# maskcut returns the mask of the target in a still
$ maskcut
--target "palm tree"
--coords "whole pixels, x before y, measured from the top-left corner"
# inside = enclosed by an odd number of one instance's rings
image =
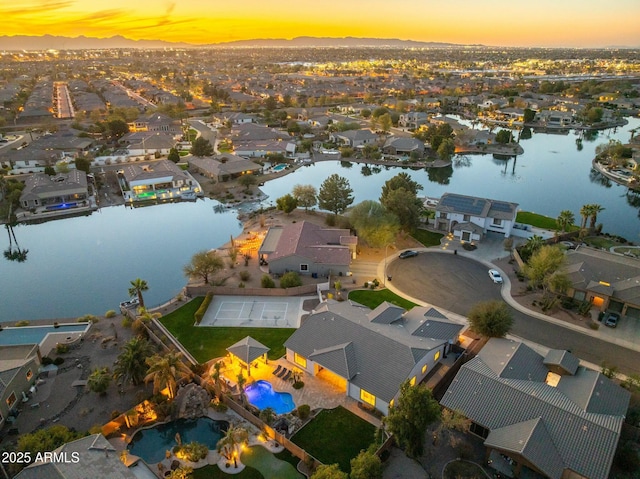
[[[216,396],[220,397],[221,389],[221,385],[225,383],[221,379],[221,372],[220,372],[222,365],[222,361],[217,361],[213,367],[214,370],[211,374],[211,378],[213,382],[215,393],[216,391]]]
[[[528,238],[525,247],[530,253],[536,252],[535,251],[545,244],[545,242],[544,238],[538,235],[533,235],[532,237]]]
[[[248,380],[243,376],[242,371],[241,373],[237,375],[237,385],[239,390],[241,401],[244,405],[245,399],[245,395],[244,386]]]
[[[122,351],[118,357],[116,366],[114,370],[114,375],[116,379],[121,379],[125,383],[129,382],[134,385],[140,384],[145,378],[148,368],[146,364],[146,360],[153,352],[153,347],[146,339],[139,337],[134,337],[123,346]]]
[[[108,368],[104,367],[105,368],[97,368],[92,371],[87,380],[87,387],[92,391],[102,395],[106,394],[108,388],[111,382],[112,376]]]
[[[246,428],[229,426],[224,436],[218,442],[216,446],[218,453],[220,453],[228,460],[233,459],[235,468],[237,468],[237,451],[238,447],[248,442],[248,433]]]
[[[590,228],[595,230],[597,218],[598,213],[599,213],[605,210],[605,208],[598,204],[591,204],[590,207]]]
[[[146,363],[149,367],[145,378],[145,382],[153,381],[155,394],[166,388],[169,390],[169,399],[174,398],[177,386],[177,382],[190,376],[191,372],[181,358],[181,354],[176,352],[171,352],[161,356],[157,354],[146,359]]]
[[[557,224],[561,229],[563,233],[567,231],[568,228],[574,224],[575,218],[574,214],[569,210],[562,210],[556,220]]]
[[[131,286],[128,291],[130,297],[137,296],[139,303],[139,308],[144,308],[144,302],[142,292],[146,291],[149,289],[146,281],[139,278],[135,278],[137,279],[130,281]]]
[[[585,229],[586,227],[587,219],[591,214],[591,206],[590,204],[586,204],[581,207],[580,211],[581,219],[582,217],[581,224],[581,229]]]

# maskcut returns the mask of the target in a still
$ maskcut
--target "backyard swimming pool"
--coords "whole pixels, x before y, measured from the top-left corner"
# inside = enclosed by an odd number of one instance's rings
[[[248,401],[253,405],[261,410],[267,408],[271,408],[278,414],[283,414],[291,412],[296,407],[291,394],[274,391],[273,387],[270,382],[263,380],[259,380],[245,387],[245,391]]]
[[[228,422],[203,417],[195,420],[180,419],[137,431],[127,447],[130,453],[139,457],[149,464],[157,463],[165,459],[165,451],[170,450],[177,445],[176,436],[179,432],[182,444],[186,444],[194,441],[205,445],[211,450],[215,450],[218,441],[229,426]]]
[[[59,342],[63,342],[68,339],[71,340],[74,336],[68,336],[72,333],[84,333],[88,330],[90,325],[86,323],[80,323],[76,324],[63,324],[56,326],[52,325],[46,326],[3,327],[0,331],[0,346],[12,345],[41,344],[48,334],[53,333],[58,337]]]
[[[287,166],[287,164],[279,164],[275,166],[274,165],[273,170],[274,172],[278,172],[286,168]]]

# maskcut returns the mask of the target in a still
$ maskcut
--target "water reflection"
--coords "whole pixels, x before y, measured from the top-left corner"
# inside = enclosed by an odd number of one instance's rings
[[[21,249],[18,242],[14,232],[13,225],[8,224],[4,225],[7,230],[9,241],[9,245],[7,249],[3,253],[5,259],[16,262],[21,263],[26,261],[29,250],[27,249]]]
[[[442,185],[448,185],[453,174],[453,168],[450,164],[449,166],[436,168],[428,168],[427,171],[429,181]]]
[[[608,177],[604,175],[594,168],[592,168],[589,174],[589,178],[592,183],[598,184],[607,188],[611,188],[614,184],[612,180]]]

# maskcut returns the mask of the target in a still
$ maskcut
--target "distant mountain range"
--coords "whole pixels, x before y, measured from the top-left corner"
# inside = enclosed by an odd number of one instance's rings
[[[435,48],[459,47],[463,45],[434,42],[422,42],[410,40],[346,37],[342,38],[316,37],[299,37],[291,39],[265,39],[243,40],[205,45],[162,41],[158,40],[132,40],[119,35],[108,38],[97,38],[81,36],[77,37],[51,36],[53,35],[33,36],[17,35],[19,36],[0,36],[0,50],[8,51],[57,50],[106,49],[129,49],[133,48],[148,49],[179,48],[205,48],[225,46],[236,47],[360,47]]]

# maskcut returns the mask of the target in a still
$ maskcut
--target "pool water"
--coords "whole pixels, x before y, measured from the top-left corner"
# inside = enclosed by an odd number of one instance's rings
[[[127,447],[130,453],[142,458],[148,464],[158,463],[165,458],[165,452],[177,445],[176,434],[180,434],[182,444],[186,444],[194,441],[205,445],[211,450],[215,450],[217,443],[230,424],[225,421],[214,420],[205,417],[194,420],[181,419],[162,424],[136,432]]]
[[[86,323],[80,323],[78,324],[62,324],[57,326],[35,326],[13,327],[6,327],[0,330],[0,346],[13,345],[36,344],[40,344],[49,333],[54,333],[62,335],[70,333],[75,333],[86,332],[90,326]]]
[[[279,164],[273,167],[273,171],[278,172],[286,168],[287,166],[287,164]]]
[[[278,414],[283,414],[291,412],[296,407],[291,394],[274,391],[273,387],[270,382],[263,380],[259,380],[245,387],[245,393],[249,402],[260,410],[268,408],[272,409]]]

